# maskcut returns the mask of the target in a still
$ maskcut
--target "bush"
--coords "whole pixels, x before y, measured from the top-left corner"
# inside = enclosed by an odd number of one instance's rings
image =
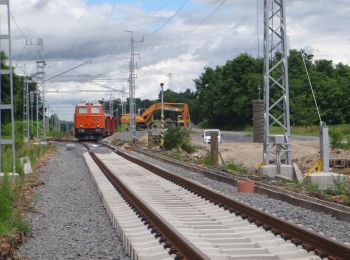
[[[191,153],[195,151],[195,150],[194,146],[190,143],[190,135],[189,131],[181,127],[171,127],[166,130],[164,137],[164,147],[168,150],[169,150],[180,147],[187,152]]]
[[[242,165],[233,163],[230,163],[227,165],[226,166],[227,169],[235,172],[244,174],[248,174],[248,170]]]
[[[335,129],[331,129],[330,134],[330,142],[332,147],[335,148],[343,148],[343,142],[342,144],[343,139],[343,135],[340,131]]]
[[[183,141],[183,132],[181,128],[179,127],[173,127],[167,129],[164,136],[164,147],[168,150],[170,150],[179,147]]]
[[[181,148],[182,149],[187,152],[190,153],[196,152],[195,151],[195,147],[189,142],[182,142],[180,146]]]

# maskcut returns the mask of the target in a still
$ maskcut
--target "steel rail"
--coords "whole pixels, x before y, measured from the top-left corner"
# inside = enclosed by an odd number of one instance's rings
[[[110,171],[108,167],[104,164],[88,146],[89,145],[82,143],[87,148],[90,155],[94,161],[99,167],[108,179],[112,184],[121,194],[151,225],[155,229],[170,243],[171,247],[177,251],[177,255],[179,255],[189,260],[196,259],[201,259],[205,260],[210,258],[194,245],[186,238],[175,229],[163,218],[155,211],[147,206],[134,192]]]
[[[265,195],[278,200],[284,201],[293,205],[312,210],[325,213],[331,215],[339,220],[350,222],[350,208],[346,206],[339,204],[322,200],[298,193],[264,183],[259,182],[255,182],[254,187],[255,193]],[[134,148],[133,151],[140,153],[144,155],[187,170],[198,173],[208,178],[231,185],[237,186],[237,180],[248,180],[248,178],[240,177],[215,169],[211,169],[190,163],[176,160],[147,151],[143,149]],[[79,142],[76,140],[51,139],[51,141],[64,142]],[[108,145],[103,144],[112,149],[115,148]]]
[[[256,193],[266,195],[272,198],[287,202],[293,205],[312,210],[325,213],[331,215],[337,219],[348,222],[350,222],[350,208],[346,206],[322,200],[298,193],[264,183],[259,182],[255,182],[254,187]],[[144,155],[164,162],[190,171],[198,173],[208,178],[234,186],[237,186],[237,180],[249,180],[247,178],[236,176],[222,171],[201,166],[176,160],[141,149],[136,148],[132,150]]]
[[[275,234],[281,235],[284,239],[288,239],[298,245],[302,245],[307,251],[313,251],[321,257],[327,257],[331,259],[350,259],[350,247],[345,244],[319,234],[313,231],[281,219],[270,214],[254,208],[234,200],[213,190],[209,189],[194,182],[169,172],[162,168],[139,159],[129,154],[113,149],[117,154],[128,160],[145,168],[158,175],[183,187],[190,190],[207,199],[218,204],[223,207],[228,209],[243,218],[247,219],[251,222],[255,222],[256,226],[261,226],[266,230],[270,230]]]

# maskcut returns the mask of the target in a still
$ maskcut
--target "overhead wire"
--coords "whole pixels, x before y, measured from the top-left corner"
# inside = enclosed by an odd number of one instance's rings
[[[300,52],[304,66],[307,76],[309,83],[313,98],[317,112],[319,118],[320,124],[321,126],[323,123],[320,113],[316,98],[312,83],[310,77],[306,64],[303,51],[300,51]]]
[[[86,61],[88,62],[85,62],[76,66],[65,71],[58,74],[47,79],[45,79],[45,82],[49,81],[66,73],[71,71],[75,69],[83,66],[89,63],[90,65],[91,63],[91,61]]]
[[[154,34],[160,31],[164,28],[176,17],[189,1],[190,0],[184,0],[183,2],[171,17],[170,17],[162,24],[157,28],[149,33],[145,34],[144,37]]]
[[[85,9],[83,13],[76,21],[72,26],[64,35],[61,39],[54,44],[53,49],[59,44],[65,41],[66,39],[72,32],[75,28],[85,16],[88,12],[91,7],[95,1],[96,0],[91,0],[87,7]]]
[[[21,28],[17,22],[15,17],[13,13],[10,10],[10,15],[13,21],[16,26],[17,29],[21,35],[23,37],[26,42],[28,38],[27,37],[23,32]],[[26,44],[23,44],[23,46],[21,50],[16,59],[16,60],[20,60],[21,59],[24,52],[24,50],[26,46]]]
[[[11,16],[18,30],[25,40],[27,40],[28,39],[21,29],[16,20],[12,12],[10,12],[10,16]]]
[[[196,27],[185,34],[187,35],[185,35],[179,39],[176,40],[176,43],[178,43],[182,41],[188,37],[193,33],[201,26],[206,22],[214,15],[215,15],[220,8],[228,1],[226,0],[222,0],[216,7],[215,9],[214,9],[195,26]],[[148,56],[145,58],[155,57],[167,51],[169,51],[169,48],[167,48],[162,51],[158,52],[153,55]]]
[[[177,14],[178,16],[178,14],[188,1],[184,1],[182,5],[177,9],[172,17],[170,17],[167,22],[163,24],[155,30],[149,33],[144,34],[143,37],[143,38],[149,35],[156,33],[155,31],[158,30],[158,31],[164,28]],[[156,14],[157,14],[166,7],[172,2],[175,0],[169,0],[163,4],[155,13]],[[109,56],[105,56],[107,57],[100,62],[103,62],[113,57],[110,54]],[[121,48],[116,47],[112,52],[114,53],[120,50]],[[171,19],[170,21],[169,20],[170,19]],[[163,28],[160,28],[161,27]]]
[[[117,0],[114,0],[112,6],[112,7],[107,19],[101,34],[100,37],[99,41],[97,45],[97,48],[99,48],[99,47],[102,42],[102,40],[108,27],[109,23],[113,13],[116,6]]]

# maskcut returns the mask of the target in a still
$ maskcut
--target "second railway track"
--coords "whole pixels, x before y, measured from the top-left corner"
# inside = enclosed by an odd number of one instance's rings
[[[333,259],[350,259],[350,249],[347,245],[276,217],[236,201],[205,187],[170,173],[165,170],[122,152],[112,153],[100,148],[104,152],[88,151],[92,157],[123,198],[138,215],[147,227],[154,241],[168,249],[168,257],[173,257],[189,259],[320,259],[315,254]],[[129,240],[128,249],[133,244]],[[157,259],[164,259],[158,256]]]

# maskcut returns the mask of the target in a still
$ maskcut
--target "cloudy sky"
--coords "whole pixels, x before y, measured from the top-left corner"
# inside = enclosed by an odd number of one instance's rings
[[[46,88],[50,90],[70,91],[83,90],[105,90],[100,84],[117,89],[128,88],[127,82],[130,54],[130,34],[125,29],[133,31],[135,40],[145,39],[142,43],[136,43],[137,80],[136,97],[155,99],[159,92],[159,82],[165,82],[167,88],[179,91],[194,87],[193,80],[199,76],[205,66],[214,66],[219,65],[243,52],[258,56],[258,41],[262,55],[263,0],[97,0],[16,0],[11,2],[13,49],[13,58],[19,74],[24,74],[24,63],[28,75],[35,72],[35,61],[37,57],[37,39],[41,38],[45,41],[43,55],[47,62],[46,79],[86,62],[86,64],[48,82]],[[290,48],[302,48],[314,54],[316,58],[324,58],[350,64],[349,48],[350,44],[350,9],[349,0],[287,0],[287,27],[288,43]],[[90,92],[86,93],[48,93],[49,106],[63,118],[72,118],[72,105],[84,100],[110,99],[110,97],[122,97],[119,92]],[[258,17],[259,41],[257,30],[257,13]],[[169,74],[171,74],[171,86],[169,86]]]

